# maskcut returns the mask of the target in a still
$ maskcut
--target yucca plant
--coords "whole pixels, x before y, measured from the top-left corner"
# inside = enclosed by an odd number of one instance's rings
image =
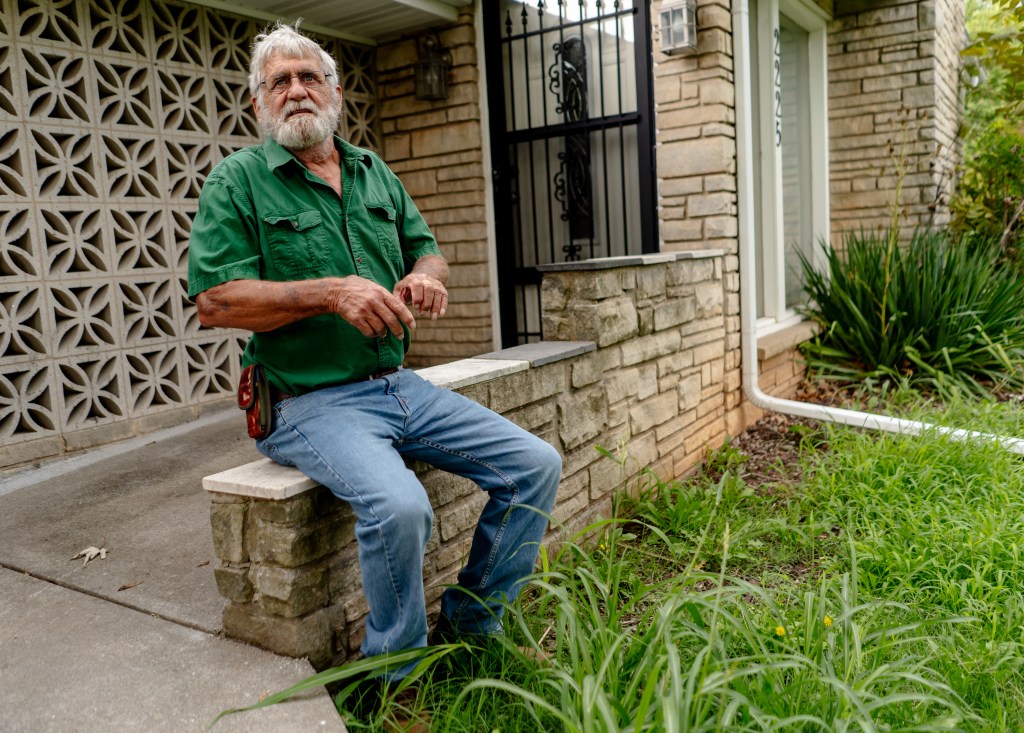
[[[1020,390],[1024,382],[1024,279],[1011,268],[1000,267],[996,243],[966,247],[943,232],[917,230],[905,246],[889,233],[875,234],[863,231],[845,236],[841,249],[823,244],[828,267],[818,271],[806,256],[800,256],[805,286],[810,301],[803,312],[821,326],[821,335],[803,346],[803,353],[812,369],[824,376],[851,380],[882,377],[901,378],[948,393],[962,389],[981,395],[992,389]]]

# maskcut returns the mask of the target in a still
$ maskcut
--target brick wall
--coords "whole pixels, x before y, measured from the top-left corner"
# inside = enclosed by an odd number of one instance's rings
[[[660,53],[659,2],[655,2],[652,11],[654,31],[654,86],[661,249],[667,251],[711,248],[724,250],[722,282],[725,329],[723,337],[724,358],[723,403],[731,430],[741,431],[748,422],[742,408],[740,340],[739,272],[735,126],[735,90],[733,82],[731,3],[727,0],[697,0],[698,49],[693,55],[670,56]]]
[[[850,0],[838,4],[835,18],[829,29],[829,93],[832,232],[835,239],[840,231],[887,226],[900,182],[898,208],[904,233],[915,226],[947,223],[953,169],[960,156],[956,137],[960,107],[958,87],[959,51],[964,31],[964,5],[953,0],[918,0],[880,4],[872,0]]]
[[[401,179],[436,236],[442,252],[452,268],[449,283],[450,304],[447,315],[436,323],[418,319],[418,330],[407,362],[411,367],[435,364],[492,350],[493,329],[485,191],[489,181],[483,166],[483,135],[480,104],[480,77],[473,13],[463,11],[457,23],[440,31],[441,44],[451,54],[452,62],[449,78],[449,99],[442,101],[420,101],[415,98],[416,39],[403,39],[378,47],[378,87],[381,99],[380,118],[385,160]]]
[[[963,101],[960,79],[962,67],[960,52],[964,45],[965,33],[965,4],[959,0],[936,0],[934,24],[935,28],[935,51],[936,65],[934,75],[935,109],[935,125],[934,132],[938,153],[934,175],[939,194],[936,221],[937,225],[947,225],[950,220],[949,202],[955,189],[955,170],[962,160],[962,142],[958,135],[963,113]]]

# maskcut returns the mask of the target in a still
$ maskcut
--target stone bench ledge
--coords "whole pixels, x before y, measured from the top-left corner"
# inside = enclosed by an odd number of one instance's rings
[[[265,458],[205,477],[202,484],[206,491],[261,499],[282,500],[290,498],[315,488],[318,484],[304,475],[296,468],[279,464],[268,458]]]
[[[491,380],[590,352],[596,349],[594,342],[540,342],[510,348],[476,357],[416,370],[419,375],[437,386],[453,390]],[[207,492],[279,501],[288,499],[315,488],[318,484],[293,467],[280,465],[268,457],[203,478],[203,487]]]
[[[652,254],[618,256],[576,261],[537,265],[536,269],[541,272],[589,271],[637,266],[645,266],[669,263],[678,261],[716,258],[725,256],[725,250],[719,249],[705,249],[680,252],[672,252]]]
[[[529,369],[531,364],[525,360],[503,361],[473,357],[435,366],[417,369],[416,373],[436,386],[453,390],[496,379],[511,374]]]
[[[517,346],[480,355],[475,359],[502,361],[526,361],[532,369],[583,354],[596,351],[596,343],[591,341],[542,341]]]

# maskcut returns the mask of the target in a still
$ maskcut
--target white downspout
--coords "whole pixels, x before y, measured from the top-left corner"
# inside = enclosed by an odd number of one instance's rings
[[[752,173],[753,154],[752,139],[753,131],[748,0],[732,0],[732,21],[735,79],[738,209],[740,264],[741,349],[744,395],[756,406],[762,409],[800,417],[864,428],[913,435],[926,431],[932,431],[948,435],[956,440],[976,440],[995,441],[1012,452],[1024,455],[1024,439],[954,428],[888,416],[778,398],[766,394],[759,388],[759,369],[757,353],[756,316],[755,236],[753,230],[754,195]]]

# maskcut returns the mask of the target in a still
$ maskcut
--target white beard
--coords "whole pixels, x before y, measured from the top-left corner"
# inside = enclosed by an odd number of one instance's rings
[[[273,139],[285,148],[292,150],[304,150],[319,145],[332,136],[340,121],[340,108],[333,106],[318,107],[310,100],[288,102],[277,115],[264,115],[259,124],[265,136]],[[289,119],[289,115],[300,110],[312,111],[313,116],[305,115]]]

